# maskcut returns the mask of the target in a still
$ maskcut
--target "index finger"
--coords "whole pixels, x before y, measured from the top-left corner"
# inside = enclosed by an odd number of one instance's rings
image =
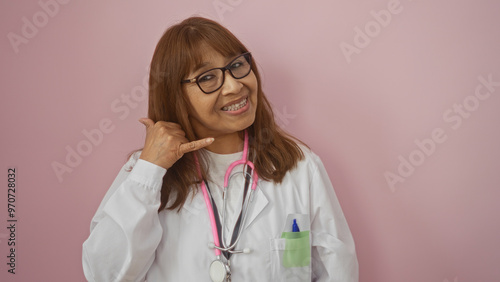
[[[214,140],[214,138],[207,138],[199,140],[198,140],[187,143],[181,144],[178,151],[180,156],[186,153],[198,150],[207,146],[211,144]]]

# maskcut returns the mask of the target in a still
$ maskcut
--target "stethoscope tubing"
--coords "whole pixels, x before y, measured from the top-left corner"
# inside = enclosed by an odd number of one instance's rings
[[[223,196],[223,209],[221,218],[222,224],[221,232],[223,246],[219,246],[219,238],[213,208],[211,204],[209,195],[204,181],[201,182],[201,188],[208,211],[214,242],[213,246],[216,257],[220,257],[222,251],[233,253],[248,253],[247,249],[240,251],[233,250],[240,239],[241,234],[240,230],[244,226],[248,212],[249,203],[252,202],[254,192],[256,188],[258,180],[258,175],[252,162],[247,160],[248,152],[248,132],[245,130],[244,146],[242,159],[234,162],[230,165],[226,171],[224,179]],[[250,166],[253,172],[251,179],[252,183],[250,194],[243,200],[243,218],[242,222],[238,228],[238,234],[234,243],[229,247],[225,245],[224,227],[225,223],[226,199],[225,195],[227,191],[230,174],[235,167],[240,164]],[[201,179],[201,171],[198,159],[195,153],[195,159],[199,176]],[[247,197],[250,199],[246,202]]]
[[[209,218],[211,223],[212,229],[212,233],[214,241],[215,246],[218,247],[219,241],[218,233],[216,228],[213,228],[215,222],[215,218],[214,213],[212,207],[208,209]],[[211,205],[206,187],[204,182],[202,182],[201,187],[201,189],[203,193],[205,202],[207,207],[211,207]],[[220,257],[221,253],[221,252],[218,248],[214,248],[216,257]]]
[[[224,248],[229,250],[233,250],[239,241],[241,234],[241,229],[244,228],[246,221],[247,218],[250,199],[254,198],[253,197],[254,190],[250,190],[250,193],[243,200],[243,208],[242,206],[243,211],[243,215],[241,224],[238,227],[238,234],[234,242],[234,243],[229,246],[225,245],[226,241],[225,234],[225,228],[221,228],[221,232],[222,242]],[[226,202],[227,202],[225,197],[223,197],[223,208],[222,215],[221,219],[223,223],[224,226],[225,224],[225,220]],[[245,201],[248,197],[249,201]],[[240,253],[242,252],[238,251],[236,252]],[[253,182],[253,177],[252,180]]]

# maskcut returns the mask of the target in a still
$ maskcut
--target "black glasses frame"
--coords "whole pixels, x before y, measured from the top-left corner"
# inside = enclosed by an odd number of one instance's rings
[[[223,67],[219,68],[213,68],[206,71],[193,78],[184,80],[181,81],[181,84],[186,83],[191,83],[196,82],[200,90],[206,94],[210,94],[220,89],[223,85],[225,81],[225,71],[228,70],[231,76],[236,79],[240,79],[246,77],[252,70],[252,57],[250,52],[247,52],[240,55],[231,61],[230,63]],[[207,72],[213,71],[214,70],[221,70],[222,72],[222,81],[220,86],[214,90],[209,92],[204,91],[200,85],[199,82],[199,78],[204,74]],[[250,66],[249,71],[245,74],[239,77],[236,77],[231,70],[230,66],[238,59],[243,56],[244,56],[246,60],[249,64]]]

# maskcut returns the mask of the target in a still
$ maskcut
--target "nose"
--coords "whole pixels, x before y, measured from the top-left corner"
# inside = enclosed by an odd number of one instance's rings
[[[221,93],[224,95],[233,94],[239,93],[243,86],[243,85],[240,80],[241,79],[236,79],[228,72],[230,71],[226,71],[224,74],[225,76],[223,85],[221,89]]]

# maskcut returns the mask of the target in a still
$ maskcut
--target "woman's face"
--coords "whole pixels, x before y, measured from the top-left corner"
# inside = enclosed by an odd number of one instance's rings
[[[191,105],[189,112],[189,119],[198,138],[211,137],[219,137],[224,135],[233,134],[246,128],[254,123],[257,104],[257,93],[258,85],[256,77],[252,70],[247,76],[240,79],[233,78],[227,69],[224,74],[225,78],[222,87],[213,93],[207,94],[201,91],[196,82],[183,84],[183,90]],[[208,70],[215,68],[223,67],[230,63],[236,57],[225,57],[212,49],[206,48],[202,66],[192,71],[185,79],[191,79]]]

